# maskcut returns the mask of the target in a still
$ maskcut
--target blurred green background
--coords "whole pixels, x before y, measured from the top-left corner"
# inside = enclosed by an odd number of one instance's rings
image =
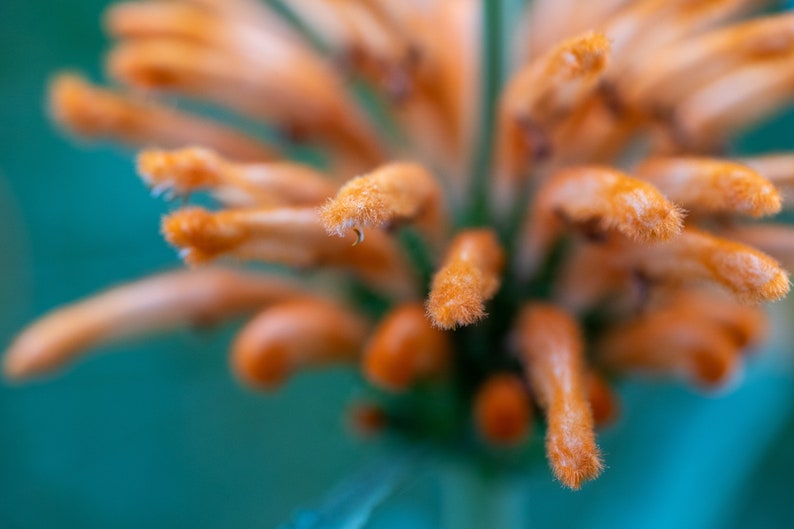
[[[334,483],[389,451],[385,446],[357,441],[347,434],[339,414],[350,398],[353,376],[341,370],[301,376],[276,395],[254,395],[238,387],[227,372],[225,348],[231,328],[196,333],[186,332],[118,347],[79,364],[65,376],[25,386],[0,385],[0,528],[269,528],[286,520],[297,506],[313,503]],[[181,265],[158,234],[159,219],[169,206],[152,199],[134,174],[130,153],[112,148],[77,148],[59,135],[47,121],[43,101],[48,77],[55,71],[72,67],[100,80],[99,66],[105,43],[98,24],[104,0],[2,2],[0,8],[0,335],[6,344],[23,325],[50,308],[113,284]],[[603,477],[576,495],[562,490],[540,466],[518,483],[529,527],[794,527],[794,391],[792,338],[781,333],[763,356],[754,359],[742,386],[715,397],[701,395],[676,385],[634,383],[624,386],[624,419],[601,436],[608,468]],[[443,496],[442,484],[430,465],[376,512],[370,527],[437,527]],[[746,153],[794,148],[794,116],[788,112],[739,142]],[[790,327],[790,309],[775,313],[780,327]]]

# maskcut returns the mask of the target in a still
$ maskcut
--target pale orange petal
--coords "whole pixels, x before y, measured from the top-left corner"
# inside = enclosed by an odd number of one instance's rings
[[[343,307],[319,299],[302,299],[287,302],[268,308],[245,325],[236,338],[232,347],[232,364],[235,372],[244,382],[259,389],[273,389],[282,384],[291,374],[302,369],[315,368],[336,362],[351,362],[359,355],[368,327],[366,320]]]
[[[596,478],[604,467],[595,440],[593,417],[587,399],[582,337],[576,321],[562,311],[550,305],[531,304],[522,309],[516,329],[520,356],[525,365],[526,374],[539,404],[545,411],[548,424],[546,439],[546,450],[554,474],[563,484],[573,489],[579,489],[584,482]]]
[[[61,74],[52,81],[50,88],[50,112],[54,120],[67,130],[81,137],[92,139],[107,139],[135,146],[157,146],[167,148],[175,148],[198,144],[210,147],[228,156],[243,160],[269,160],[276,156],[275,149],[232,129],[200,117],[92,86],[78,76],[71,74]]]
[[[10,346],[4,360],[4,369],[7,376],[14,378],[25,378],[43,375],[58,370],[87,350],[128,337],[146,334],[185,325],[204,325],[284,299],[305,294],[301,289],[282,280],[219,269],[208,268],[196,271],[182,271],[164,274],[112,289],[87,299],[53,311],[23,331]]]
[[[190,147],[181,150],[169,151],[149,149],[141,152],[137,158],[138,172],[155,195],[163,193],[184,196],[199,190],[210,190],[223,204],[235,207],[267,206],[272,207],[288,206],[317,205],[333,194],[333,186],[329,180],[308,166],[286,162],[275,162],[252,164],[234,163],[208,149],[197,147]]]
[[[462,231],[453,241],[445,256],[443,264],[433,278],[431,288],[427,303],[427,313],[434,325],[442,329],[450,329],[475,323],[486,315],[484,304],[496,293],[500,284],[502,272],[505,262],[505,254],[496,236],[490,229]]]

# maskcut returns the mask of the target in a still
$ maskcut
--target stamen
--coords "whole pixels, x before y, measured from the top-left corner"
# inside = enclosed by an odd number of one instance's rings
[[[502,272],[505,264],[505,253],[493,231],[486,229],[462,231],[452,242],[445,256],[443,265],[434,276],[427,304],[427,313],[433,325],[441,329],[450,329],[475,323],[486,316],[484,303],[494,296],[500,285]]]
[[[595,227],[603,231],[617,231],[632,240],[641,242],[662,241],[669,239],[681,230],[683,215],[680,209],[667,200],[654,186],[610,168],[584,166],[561,170],[553,175],[541,188],[524,226],[524,241],[519,258],[522,267],[533,271],[567,223],[582,226]]]
[[[446,334],[432,327],[425,315],[424,308],[419,303],[401,306],[391,311],[382,321],[374,332],[364,350],[364,374],[373,385],[391,391],[404,391],[418,380],[443,374],[447,370],[451,354],[451,345]]]
[[[333,363],[354,361],[366,336],[367,324],[365,320],[341,306],[316,299],[303,299],[288,302],[266,309],[245,325],[236,338],[232,347],[232,363],[234,371],[241,380],[258,389],[271,390],[282,384],[290,375],[299,370],[318,367]]]
[[[337,266],[353,270],[365,281],[375,288],[399,297],[409,297],[415,293],[415,280],[397,245],[388,235],[377,232],[370,233],[367,244],[352,247],[350,236],[343,239],[328,237],[314,208],[295,208],[228,210],[212,213],[200,208],[186,208],[163,218],[162,228],[165,238],[173,245],[182,250],[188,250],[184,258],[190,264],[199,264],[225,255],[285,264],[297,267]]]
[[[676,282],[703,281],[712,282],[722,286],[743,302],[756,303],[780,299],[789,291],[790,287],[788,275],[775,260],[753,248],[691,229],[687,229],[674,239],[665,243],[627,250],[626,256],[627,262],[632,261],[651,279],[664,279]],[[634,256],[630,255],[633,250]]]
[[[334,198],[329,200],[320,210],[320,215],[327,230],[330,234],[342,236],[351,229],[359,227],[387,227],[399,222],[413,221],[436,243],[445,232],[446,220],[441,189],[437,182],[421,165],[408,163],[393,163],[381,167],[367,175],[355,178],[349,181],[342,187]]]
[[[198,271],[181,271],[164,274],[112,289],[87,299],[53,311],[30,326],[18,336],[8,349],[4,361],[5,376],[16,379],[40,376],[59,370],[88,350],[126,338],[165,330],[186,325],[206,325],[271,303],[302,294],[300,289],[283,280],[219,269],[206,269]]]
[[[716,159],[689,157],[677,157],[675,158],[652,158],[645,161],[636,169],[635,174],[653,184],[670,200],[680,204],[689,210],[706,213],[736,213],[757,217],[779,213],[781,206],[781,196],[770,182],[748,167],[739,164]]]
[[[50,87],[50,111],[54,120],[67,130],[81,137],[92,139],[109,139],[134,146],[155,145],[166,148],[181,147],[192,144],[201,144],[212,148],[228,156],[243,160],[268,160],[276,156],[274,150],[258,141],[218,124],[199,117],[134,99],[91,86],[80,77],[70,74],[62,74],[55,78]]]
[[[526,374],[539,404],[546,413],[548,425],[546,440],[547,455],[554,474],[565,486],[578,490],[584,482],[596,478],[600,473],[603,467],[595,440],[593,416],[587,401],[587,387],[585,377],[582,338],[576,321],[565,313],[550,305],[534,304],[525,307],[520,315],[517,328],[518,347],[525,366]]]
[[[519,445],[526,439],[531,428],[532,412],[529,395],[519,376],[504,373],[490,376],[478,390],[475,396],[473,407],[477,431],[484,441],[492,445],[500,447],[507,447]]]
[[[138,155],[138,172],[149,186],[161,192],[170,191],[177,195],[183,196],[198,190],[209,189],[224,204],[235,207],[267,206],[271,207],[313,205],[319,204],[333,194],[333,187],[327,179],[309,167],[294,163],[278,162],[259,164],[244,164],[232,163],[210,150],[196,147],[173,151],[145,150]]]

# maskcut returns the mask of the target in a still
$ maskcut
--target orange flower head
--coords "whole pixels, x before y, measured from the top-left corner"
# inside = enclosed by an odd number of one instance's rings
[[[789,100],[794,79],[794,33],[791,14],[755,14],[760,3],[743,0],[533,1],[507,50],[498,1],[459,0],[353,1],[290,0],[278,10],[254,0],[148,2],[135,0],[112,7],[104,20],[114,43],[105,68],[118,88],[100,88],[72,73],[56,75],[50,87],[49,112],[60,126],[80,138],[117,141],[138,150],[137,170],[154,195],[182,198],[162,220],[162,234],[190,267],[116,288],[51,312],[22,332],[5,353],[5,374],[14,379],[44,376],[109,343],[135,335],[250,315],[231,345],[231,370],[251,390],[274,391],[305,371],[340,364],[362,369],[361,403],[351,414],[357,431],[418,437],[478,454],[529,448],[534,431],[545,432],[545,449],[553,475],[565,486],[576,490],[605,470],[595,428],[617,419],[619,406],[615,381],[624,376],[670,377],[708,389],[726,384],[742,367],[744,350],[761,342],[768,326],[761,304],[785,297],[791,284],[782,263],[794,263],[794,229],[760,220],[788,208],[794,180],[793,153],[725,154],[723,147],[737,130],[766,116]],[[224,120],[177,109],[174,100],[195,100],[270,126],[269,141],[239,130]],[[202,207],[184,204],[197,194],[210,195]],[[244,272],[246,262],[268,263]]]

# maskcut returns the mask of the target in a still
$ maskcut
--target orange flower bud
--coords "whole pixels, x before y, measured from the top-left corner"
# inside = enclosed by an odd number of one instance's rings
[[[447,369],[451,353],[451,348],[447,335],[432,326],[426,317],[424,309],[420,304],[402,305],[391,311],[377,327],[364,350],[364,374],[371,383],[381,388],[396,391],[401,391],[406,389],[417,380],[441,374]]]
[[[339,306],[316,299],[304,299],[286,302],[265,310],[245,325],[236,338],[232,347],[232,366],[240,379],[258,389],[273,389],[280,385],[296,371],[337,362],[354,361],[366,335],[367,324],[362,318]]]
[[[513,446],[519,444],[525,440],[531,428],[532,412],[529,395],[520,378],[511,374],[497,374],[489,377],[478,390],[474,402],[474,416],[477,429],[480,435],[487,443],[497,446]]]
[[[381,433],[387,425],[388,419],[382,408],[374,403],[361,401],[353,403],[348,409],[347,414],[348,424],[353,433],[365,438],[373,437]]]
[[[616,419],[619,414],[619,402],[618,397],[607,381],[601,376],[596,373],[591,371],[587,377],[588,385],[588,398],[593,415],[594,422],[597,427],[601,427],[609,425]]]

